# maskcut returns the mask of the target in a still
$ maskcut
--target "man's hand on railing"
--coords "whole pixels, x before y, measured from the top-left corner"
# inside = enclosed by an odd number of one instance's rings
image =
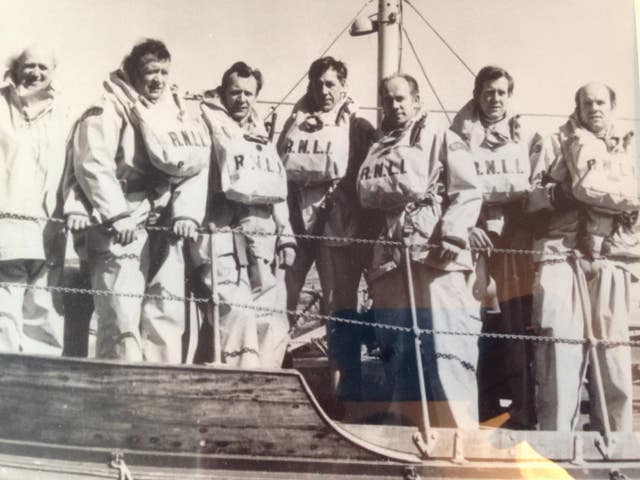
[[[128,216],[116,220],[112,223],[111,228],[114,234],[115,238],[115,242],[124,246],[129,244],[137,239],[137,235],[136,230],[137,226],[135,220]]]
[[[481,228],[477,227],[473,227],[469,234],[469,243],[470,247],[475,248],[494,248],[493,242],[487,233]]]
[[[81,214],[68,214],[65,219],[65,223],[66,229],[72,232],[76,232],[85,229],[91,225],[91,220],[87,215]]]
[[[451,241],[446,239],[442,239],[440,251],[440,258],[445,261],[455,261],[463,248],[455,244]]]
[[[190,219],[178,219],[174,221],[173,228],[173,233],[179,237],[185,239],[197,240],[198,234],[198,225],[194,220]]]
[[[296,254],[295,247],[291,246],[284,246],[277,252],[278,258],[278,265],[282,268],[288,268],[292,266],[295,260]]]

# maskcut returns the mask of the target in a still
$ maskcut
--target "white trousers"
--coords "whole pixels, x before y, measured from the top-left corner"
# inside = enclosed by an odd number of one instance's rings
[[[109,358],[130,361],[146,361],[170,363],[182,363],[182,337],[185,320],[185,305],[181,301],[123,296],[108,294],[94,296],[94,322],[97,326],[96,353],[97,358]],[[87,233],[88,259],[92,289],[137,295],[144,294],[163,296],[184,296],[184,262],[181,241],[171,243],[164,232],[153,232],[139,231],[137,240],[126,246],[116,245],[106,231],[95,228]]]
[[[478,423],[478,405],[476,375],[478,352],[478,337],[437,333],[421,335],[421,349],[428,402],[429,414],[433,425],[443,427],[476,428]],[[412,269],[419,328],[453,332],[478,334],[481,328],[481,322],[475,318],[475,302],[467,286],[464,272],[452,272],[437,270],[422,264],[413,264]],[[418,392],[418,375],[413,333],[379,328],[378,337],[386,363],[387,375],[392,384],[394,407],[403,415],[412,417],[420,399]],[[405,267],[401,266],[379,278],[371,286],[375,322],[396,326],[411,327],[412,323]]]
[[[274,313],[246,308],[253,306],[284,311],[286,307],[286,292],[282,275],[269,279],[264,282],[272,286],[266,290],[253,292],[250,287],[246,268],[239,267],[233,254],[216,257],[216,268],[217,278],[216,293],[221,302],[220,308],[220,333],[223,363],[237,368],[280,368],[287,348],[289,337],[288,333],[289,323],[285,313]],[[201,267],[200,279],[211,293],[211,280],[210,262]]]
[[[64,330],[64,318],[54,305],[54,299],[51,292],[38,288],[31,288],[0,286],[0,351],[13,353],[18,352],[37,354],[59,355],[62,353]],[[30,285],[36,287],[45,287],[52,283],[49,277],[55,274],[49,268],[44,260],[17,259],[0,261],[0,281],[14,283]]]
[[[534,286],[533,322],[540,335],[582,340],[585,334],[585,313],[590,313],[592,333],[596,339],[629,340],[628,324],[630,312],[630,294],[631,274],[607,260],[583,263],[589,268],[585,271],[577,269],[568,262],[540,264]],[[536,348],[535,365],[537,389],[536,401],[539,430],[571,431],[575,429],[579,408],[581,382],[589,360],[586,346],[547,342],[538,344]],[[633,431],[632,408],[631,357],[629,346],[612,347],[599,345],[596,350],[602,376],[603,388],[611,429],[615,431]],[[601,430],[603,420],[595,389],[597,384],[591,374],[590,383],[590,417],[591,429]],[[585,294],[589,312],[584,312],[583,303]]]

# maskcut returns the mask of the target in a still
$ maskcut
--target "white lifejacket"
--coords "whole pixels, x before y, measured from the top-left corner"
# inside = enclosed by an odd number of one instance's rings
[[[392,210],[404,207],[409,203],[424,199],[429,189],[428,183],[430,168],[430,152],[424,149],[422,142],[416,140],[420,135],[420,130],[425,128],[423,120],[417,120],[411,127],[406,129],[398,135],[390,134],[373,144],[360,168],[356,185],[361,205],[366,208],[386,210]],[[426,148],[432,147],[429,142]]]
[[[529,158],[529,148],[526,141],[510,141],[494,150],[476,145],[471,145],[471,152],[478,179],[478,187],[482,194],[485,202],[494,204],[507,203],[524,196],[531,186],[529,181],[531,169]]]
[[[638,187],[636,173],[636,159],[633,141],[629,141],[633,134],[629,135],[624,139],[624,143],[609,151],[605,141],[582,129],[578,129],[565,145],[564,153],[569,171],[571,175],[573,196],[580,202],[609,211],[625,211],[638,209],[640,205],[638,198]]]
[[[313,185],[339,179],[345,175],[348,166],[349,148],[349,122],[345,121],[334,124],[324,124],[316,115],[306,115],[302,112],[298,112],[294,122],[286,134],[282,146],[282,160],[287,172],[288,180],[301,185]]]
[[[247,133],[223,111],[203,108],[205,118],[211,129],[212,141],[214,156],[220,175],[220,186],[222,191],[228,199],[249,205],[256,204],[272,204],[286,200],[287,194],[287,181],[286,172],[274,145],[265,135],[251,135]]]
[[[188,115],[181,107],[177,95],[172,95],[173,101],[169,99],[160,103],[146,106],[137,101],[131,109],[131,117],[139,129],[148,153],[151,163],[159,170],[168,175],[170,183],[177,183],[200,172],[208,163],[210,159],[211,142],[206,126],[200,117]]]

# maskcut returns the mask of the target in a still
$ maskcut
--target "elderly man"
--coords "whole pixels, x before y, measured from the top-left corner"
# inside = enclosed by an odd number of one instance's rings
[[[466,276],[472,269],[471,256],[467,246],[469,231],[476,223],[481,207],[481,196],[476,186],[477,178],[466,144],[452,131],[443,132],[431,116],[421,110],[418,86],[414,78],[406,74],[396,74],[382,80],[380,87],[384,116],[382,127],[384,136],[372,146],[359,172],[358,189],[361,203],[366,208],[376,209],[382,219],[379,240],[403,242],[406,247],[382,244],[376,245],[367,275],[373,300],[375,321],[387,325],[411,327],[410,295],[414,290],[419,328],[475,334],[480,332],[480,321],[474,317],[474,303],[466,283]],[[476,385],[477,337],[425,333],[421,336],[423,364],[431,424],[472,428],[477,425],[477,389]],[[411,417],[415,414],[416,401],[420,400],[413,333],[380,329],[379,338],[393,390],[396,413]],[[413,279],[413,287],[407,284],[407,251]]]
[[[294,233],[349,238],[362,237],[362,214],[357,199],[355,184],[357,172],[373,140],[375,130],[368,121],[357,116],[353,101],[346,93],[347,69],[344,63],[329,56],[320,58],[313,62],[309,70],[307,92],[296,104],[280,135],[278,149],[289,178],[289,205]],[[360,244],[322,240],[303,240],[298,243],[296,260],[286,275],[288,309],[296,311],[301,291],[310,268],[315,260],[323,296],[322,313],[352,319],[357,313],[357,292],[368,248]],[[340,398],[358,399],[360,392],[360,343],[359,329],[353,325],[331,322],[327,325],[333,386]]]
[[[290,267],[295,257],[295,242],[292,237],[286,200],[287,193],[286,174],[274,145],[269,140],[255,108],[255,104],[263,82],[262,73],[243,62],[236,62],[223,74],[221,86],[206,93],[201,108],[210,130],[212,145],[211,173],[206,220],[211,230],[230,227],[244,231],[236,234],[221,232],[202,238],[193,256],[199,277],[209,293],[220,299],[222,360],[227,364],[244,368],[281,366],[288,341],[288,322],[284,310],[286,301],[283,281],[280,268]],[[211,240],[215,249],[216,285],[212,285],[210,256],[212,251]],[[255,305],[281,310],[279,312],[257,312],[249,307]]]
[[[113,295],[97,295],[94,300],[97,323],[96,357],[131,361],[182,362],[181,338],[184,328],[184,306],[180,302],[163,299],[122,296],[117,293],[183,296],[184,287],[184,266],[181,243],[162,231],[147,231],[140,227],[150,224],[168,227],[179,238],[196,239],[198,224],[204,216],[209,145],[204,124],[188,117],[177,101],[177,95],[168,95],[166,91],[171,62],[169,51],[161,41],[149,39],[137,44],[125,59],[121,68],[113,72],[105,82],[103,98],[86,111],[76,123],[70,145],[73,168],[68,172],[77,180],[83,207],[73,211],[69,200],[66,212],[70,227],[85,226],[87,221],[76,220],[89,210],[94,226],[88,227],[86,245],[92,288],[99,290],[113,291]],[[71,192],[78,192],[72,179],[66,183]]]
[[[483,307],[479,309],[484,319],[483,325],[486,331],[495,332],[525,334],[525,325],[529,323],[532,279],[531,259],[527,256],[492,252],[491,249],[530,249],[531,238],[520,201],[529,189],[530,159],[540,153],[540,137],[524,129],[519,115],[514,114],[510,109],[514,86],[513,78],[505,69],[494,66],[485,66],[476,76],[472,99],[456,114],[451,127],[469,146],[483,197],[483,205],[478,222],[471,231],[469,245],[478,249],[475,253],[476,274],[474,294]],[[527,355],[527,345],[523,342],[506,341],[499,358],[507,368],[506,374],[512,401],[510,408],[510,425],[523,429],[534,425],[533,410],[530,401],[532,394]],[[495,354],[494,344],[483,343],[489,348],[482,349],[479,376],[480,386],[488,386],[505,376],[494,371],[496,364],[483,368],[486,359]],[[486,414],[496,414],[498,399],[489,395],[480,401]],[[495,313],[495,296],[497,292],[499,314]]]
[[[632,281],[637,281],[640,262],[640,240],[633,230],[638,210],[636,166],[633,132],[623,131],[614,120],[616,96],[612,88],[600,83],[589,83],[578,90],[575,96],[575,110],[559,131],[544,141],[543,152],[533,171],[534,188],[528,199],[528,211],[541,212],[536,227],[534,248],[545,252],[537,260],[537,271],[534,289],[533,321],[540,335],[573,339],[593,335],[597,340],[629,340],[630,290]],[[539,429],[569,431],[577,427],[582,382],[588,360],[583,345],[544,342],[538,345],[536,354],[537,412]],[[597,355],[610,428],[616,431],[632,431],[632,394],[630,349],[626,346],[598,346]],[[590,381],[590,429],[602,431],[605,425],[594,375]]]
[[[65,238],[61,229],[62,225],[46,220],[59,215],[57,192],[64,167],[64,138],[66,134],[62,127],[63,121],[54,100],[55,92],[50,82],[57,63],[50,52],[37,46],[25,50],[11,62],[7,76],[7,84],[0,89],[0,231],[0,282],[28,285],[33,288],[5,284],[0,286],[0,351],[54,354],[61,354],[63,337],[63,319],[59,312],[60,306],[43,287],[58,283],[63,259]]]

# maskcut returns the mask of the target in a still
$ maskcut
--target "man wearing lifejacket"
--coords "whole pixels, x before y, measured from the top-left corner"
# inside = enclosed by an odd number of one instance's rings
[[[222,359],[226,364],[245,368],[262,367],[280,368],[286,350],[289,326],[286,314],[282,313],[287,306],[282,269],[290,266],[295,260],[295,241],[292,237],[286,200],[287,193],[286,174],[275,147],[270,141],[254,106],[263,83],[262,73],[243,62],[236,62],[223,75],[221,85],[214,90],[206,92],[201,107],[203,116],[209,128],[212,142],[211,164],[206,222],[215,234],[202,237],[193,255],[198,277],[221,302],[220,313]],[[211,238],[214,244],[217,285],[211,286]],[[255,305],[280,310],[275,313],[250,309]],[[225,228],[239,228],[243,233],[214,232]]]
[[[480,249],[473,253],[476,267],[476,275],[473,292],[481,306],[478,310],[483,316],[483,329],[490,332],[525,334],[525,325],[529,323],[532,279],[532,262],[528,256],[497,253],[489,249],[531,249],[530,231],[523,214],[521,200],[529,189],[530,157],[539,153],[539,136],[525,130],[519,115],[512,114],[509,107],[514,87],[513,77],[505,70],[495,66],[485,66],[476,76],[472,99],[455,116],[451,127],[469,146],[483,199],[483,205],[478,222],[471,231],[469,239],[470,247]],[[501,358],[504,362],[512,403],[510,409],[510,424],[519,428],[533,426],[532,391],[528,373],[527,346],[524,342],[506,341]],[[479,375],[480,386],[491,384],[497,372],[484,369],[482,360],[496,354],[481,348]],[[488,415],[497,413],[499,406],[495,397],[495,405],[485,398],[481,398],[481,409]]]
[[[382,128],[383,137],[372,146],[359,171],[357,186],[362,207],[377,210],[382,221],[378,239],[405,243],[409,252],[420,328],[471,334],[465,336],[424,333],[421,337],[425,379],[431,424],[474,428],[477,424],[477,387],[476,383],[477,345],[481,324],[474,308],[475,303],[466,284],[466,278],[472,269],[471,255],[467,247],[468,232],[476,223],[482,202],[477,185],[477,176],[466,144],[451,130],[443,131],[434,119],[421,109],[417,82],[408,74],[396,74],[382,80],[380,87],[384,117]],[[373,250],[373,258],[366,274],[373,300],[375,322],[391,326],[411,327],[410,295],[403,247],[378,243]],[[413,333],[380,328],[378,335],[392,388],[397,413],[410,417],[420,399]]]
[[[0,285],[0,351],[59,355],[62,351],[64,322],[61,313],[61,301],[43,288],[59,284],[64,255],[65,238],[61,224],[46,220],[60,215],[60,206],[57,194],[64,166],[64,140],[63,117],[55,100],[56,92],[50,83],[57,64],[52,53],[40,47],[29,47],[13,59],[5,76],[7,82],[0,90],[0,232],[0,282],[30,285],[36,288],[23,288],[18,286]],[[29,218],[11,218],[15,215]]]
[[[72,209],[73,202],[67,201],[68,224],[73,228],[71,219],[89,212],[92,219],[75,222],[96,224],[87,228],[87,253],[92,287],[97,290],[117,292],[112,295],[95,295],[94,299],[97,328],[96,357],[132,361],[148,361],[180,363],[182,359],[181,338],[184,328],[184,307],[183,302],[152,298],[141,298],[137,295],[184,296],[184,261],[182,255],[182,243],[166,231],[146,231],[143,226],[167,227],[178,238],[196,239],[199,222],[203,219],[210,146],[205,124],[197,117],[191,120],[180,106],[176,95],[169,95],[166,88],[171,62],[170,53],[161,41],[150,39],[135,45],[120,67],[103,83],[104,93],[102,99],[87,109],[76,123],[68,150],[74,168],[67,170],[74,175],[87,208]],[[65,183],[74,192],[74,178]],[[134,294],[130,298],[116,293]]]
[[[309,70],[307,92],[295,105],[291,116],[285,124],[278,142],[278,151],[286,168],[289,181],[289,193],[288,200],[292,226],[296,234],[308,234],[347,238],[361,238],[362,218],[355,188],[357,172],[373,140],[375,130],[368,121],[357,116],[353,100],[347,95],[346,86],[348,71],[344,63],[329,56],[320,58],[312,63]],[[357,313],[358,287],[368,249],[366,245],[326,240],[299,240],[296,260],[286,274],[288,310],[297,310],[300,293],[310,268],[315,261],[323,297],[320,313],[352,319]],[[360,338],[358,326],[329,321],[327,329],[333,389],[340,397],[356,400],[360,393]]]
[[[623,130],[614,120],[616,96],[612,88],[600,83],[589,83],[578,90],[575,97],[575,110],[564,125],[544,142],[542,155],[533,170],[533,188],[528,199],[528,211],[539,212],[540,217],[535,226],[534,248],[542,252],[537,259],[537,270],[534,288],[533,322],[540,335],[559,338],[582,339],[592,334],[596,340],[629,341],[628,323],[630,319],[631,283],[639,280],[640,240],[634,230],[637,219],[638,201],[635,147],[632,132]],[[536,346],[537,414],[540,430],[575,430],[581,398],[581,390],[587,365],[591,360],[584,346],[553,342],[541,342]],[[596,353],[602,377],[602,387],[611,429],[615,431],[632,431],[632,413],[631,349],[627,346],[598,345]],[[590,384],[590,430],[603,430],[603,419],[592,363]]]

